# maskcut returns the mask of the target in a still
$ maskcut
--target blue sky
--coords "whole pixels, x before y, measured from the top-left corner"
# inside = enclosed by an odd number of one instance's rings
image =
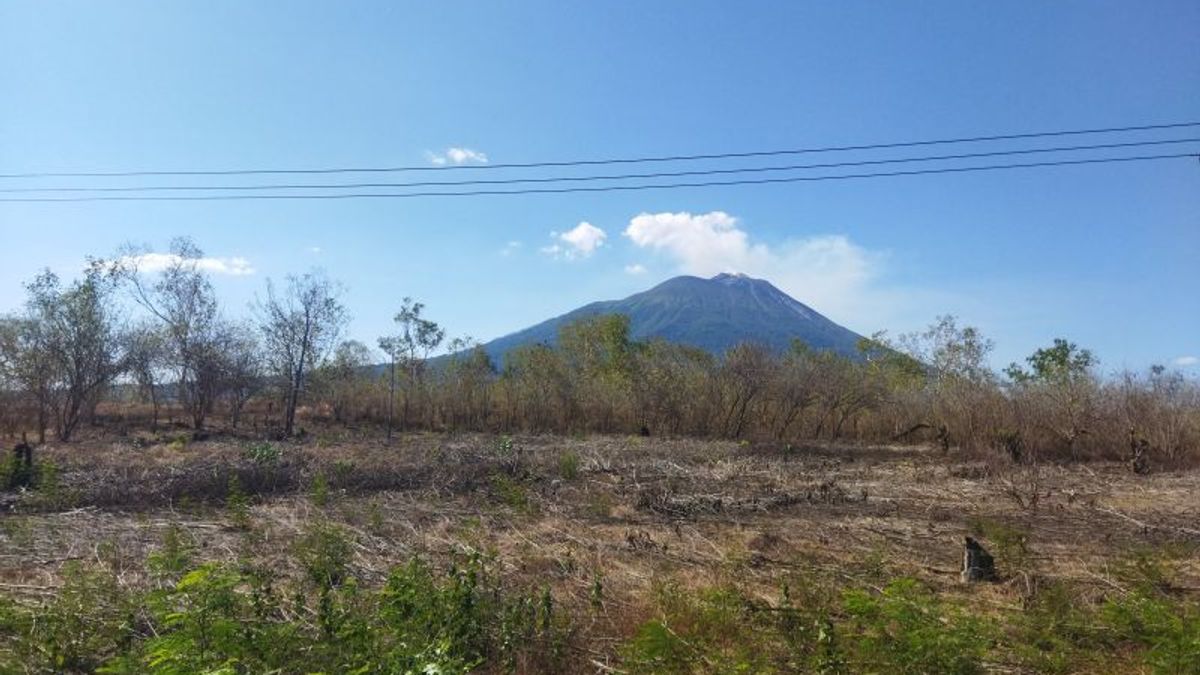
[[[0,171],[420,165],[457,147],[484,154],[491,163],[747,150],[1200,120],[1200,2],[815,3],[611,2],[595,3],[5,2],[0,6]],[[69,274],[89,254],[104,256],[128,240],[162,249],[174,234],[190,235],[215,259],[243,258],[253,274],[215,274],[230,314],[240,314],[266,279],[319,266],[346,284],[352,335],[373,345],[406,294],[420,299],[451,334],[489,339],[596,299],[621,297],[682,272],[708,274],[730,268],[770,279],[797,298],[858,332],[913,330],[948,312],[995,338],[998,366],[1062,335],[1095,350],[1109,369],[1200,356],[1200,163],[1183,161],[833,182],[618,193],[412,200],[27,204],[0,203],[0,312],[19,308],[22,283],[44,266]]]

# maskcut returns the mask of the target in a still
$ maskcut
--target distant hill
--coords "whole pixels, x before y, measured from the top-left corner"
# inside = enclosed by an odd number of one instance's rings
[[[797,338],[818,350],[829,350],[851,357],[858,357],[856,346],[861,336],[835,323],[781,291],[767,281],[738,274],[720,274],[710,279],[688,276],[672,278],[646,291],[618,300],[594,302],[567,313],[484,344],[484,348],[498,366],[508,351],[523,345],[556,342],[560,327],[579,319],[605,314],[624,314],[630,318],[632,338],[639,340],[658,338],[690,345],[718,354],[741,342],[756,342],[782,352]]]

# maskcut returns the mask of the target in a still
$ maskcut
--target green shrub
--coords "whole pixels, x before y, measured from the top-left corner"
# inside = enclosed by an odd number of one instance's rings
[[[319,473],[313,477],[309,492],[313,504],[319,507],[325,507],[329,502],[329,495],[330,493],[328,480],[323,473]]]
[[[243,489],[236,475],[231,475],[227,482],[226,493],[226,510],[234,527],[238,529],[247,530],[250,526],[250,502],[249,497]]]
[[[333,464],[333,476],[336,485],[343,487],[348,486],[353,475],[356,467],[353,461],[342,459],[338,459]]]
[[[133,648],[135,604],[131,595],[122,590],[112,572],[100,567],[90,569],[72,561],[63,570],[64,583],[55,596],[40,606],[31,608],[7,601],[0,602],[0,637],[5,648],[0,648],[0,672],[93,672],[113,654],[127,653]]]
[[[580,468],[580,458],[578,454],[572,451],[566,451],[561,454],[558,459],[558,472],[560,477],[565,480],[573,480],[578,477]]]
[[[192,547],[185,540],[183,529],[177,523],[172,523],[164,533],[161,547],[147,556],[147,567],[152,573],[164,577],[172,577],[186,570],[191,564]]]
[[[695,592],[688,592],[669,582],[656,589],[660,618],[644,623],[623,651],[626,665],[634,672],[656,675],[669,675],[698,672],[711,673],[763,673],[780,672],[785,664],[786,649],[780,633],[771,627],[771,613],[734,589],[722,587]]]
[[[528,514],[536,511],[536,506],[531,499],[527,487],[522,483],[504,474],[496,474],[491,477],[491,485],[493,494],[500,502],[518,512]]]
[[[1102,608],[1101,615],[1104,625],[1112,629],[1119,640],[1142,647],[1142,661],[1153,673],[1172,674],[1200,674],[1200,606],[1161,595],[1152,595],[1140,590],[1124,597],[1109,599]]]
[[[268,442],[261,442],[245,446],[242,452],[243,456],[256,464],[267,466],[277,464],[280,459],[282,454],[280,449]]]
[[[1017,659],[1039,673],[1061,673],[1078,672],[1081,665],[1089,665],[1095,655],[1105,651],[1104,636],[1096,630],[1094,613],[1087,603],[1071,588],[1062,582],[1042,581],[1034,594],[1026,599],[1024,609],[1010,618],[1014,633],[1013,646]]]
[[[352,554],[352,546],[349,538],[345,531],[334,525],[318,523],[309,528],[307,532],[297,541],[294,548],[296,556],[302,565],[310,582],[318,588],[330,588],[340,585],[347,577],[349,564]]]
[[[927,673],[968,674],[982,672],[981,664],[990,640],[980,620],[945,605],[915,580],[902,578],[892,582],[879,594],[858,590],[847,592],[843,607],[848,617],[846,625],[853,638],[844,642],[850,652],[850,662],[857,670],[878,672],[923,674]]]

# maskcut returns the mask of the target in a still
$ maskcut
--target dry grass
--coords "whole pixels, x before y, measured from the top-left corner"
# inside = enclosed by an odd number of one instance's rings
[[[0,589],[16,596],[52,593],[67,561],[96,559],[114,567],[124,585],[150,584],[144,563],[172,525],[181,529],[198,560],[254,559],[294,576],[292,545],[312,522],[325,519],[345,527],[354,542],[353,571],[367,583],[381,583],[390,567],[418,554],[441,560],[463,549],[491,552],[504,576],[518,583],[549,586],[569,607],[594,608],[597,582],[603,587],[603,607],[587,627],[590,658],[606,664],[612,648],[642,618],[651,589],[666,579],[696,588],[733,581],[765,598],[776,598],[783,579],[806,570],[869,583],[879,569],[920,578],[944,592],[974,595],[985,604],[1014,605],[1031,575],[1106,589],[1117,583],[1109,569],[1114,560],[1142,546],[1175,547],[1185,561],[1200,543],[1200,472],[1136,475],[1118,463],[1019,469],[1003,463],[945,457],[935,450],[894,447],[783,447],[722,442],[628,437],[516,437],[509,448],[494,435],[403,435],[388,446],[376,437],[353,438],[343,433],[274,445],[279,459],[260,463],[248,455],[249,439],[226,437],[182,444],[166,436],[148,441],[103,436],[40,450],[40,458],[61,467],[60,484],[53,495],[31,492],[9,498],[10,511],[0,517]],[[982,521],[1025,531],[1033,556],[1024,570],[1000,569],[1007,582],[970,590],[957,584],[961,537]],[[232,517],[223,500],[233,475],[250,495],[249,528]],[[1181,567],[1180,586],[1200,590],[1200,564],[1194,555]],[[577,470],[564,473],[562,457],[576,457]],[[320,475],[328,494],[313,494]]]

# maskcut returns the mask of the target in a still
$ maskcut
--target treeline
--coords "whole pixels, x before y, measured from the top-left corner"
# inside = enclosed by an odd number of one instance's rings
[[[944,316],[926,331],[892,340],[881,334],[860,343],[858,359],[809,349],[798,341],[783,355],[754,344],[740,344],[721,356],[662,340],[632,341],[627,317],[602,315],[563,327],[555,345],[529,345],[513,351],[498,365],[471,339],[445,340],[445,330],[424,316],[424,306],[406,298],[395,318],[396,333],[377,340],[386,365],[366,343],[340,339],[348,317],[338,285],[317,272],[289,278],[281,289],[270,283],[247,321],[226,319],[204,269],[202,252],[189,240],[175,240],[169,254],[148,254],[130,248],[109,260],[93,260],[81,278],[65,283],[47,271],[28,284],[25,310],[0,320],[0,391],[4,429],[11,434],[32,429],[43,442],[50,431],[64,442],[107,401],[118,415],[141,404],[155,426],[166,409],[199,430],[213,422],[237,428],[249,408],[284,437],[298,432],[298,418],[401,429],[681,435],[794,443],[807,441],[934,442],[945,450],[1003,454],[1015,460],[1104,458],[1129,460],[1135,470],[1182,465],[1200,459],[1200,384],[1166,368],[1103,377],[1094,354],[1062,339],[997,374],[987,366],[992,343],[975,330]],[[444,346],[450,354],[430,360]]]

